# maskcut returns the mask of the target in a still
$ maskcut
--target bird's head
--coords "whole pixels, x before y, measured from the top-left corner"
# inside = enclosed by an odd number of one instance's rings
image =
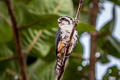
[[[72,18],[68,17],[64,16],[66,17],[60,17],[58,20],[59,27],[70,25],[74,24],[73,23],[73,22]]]

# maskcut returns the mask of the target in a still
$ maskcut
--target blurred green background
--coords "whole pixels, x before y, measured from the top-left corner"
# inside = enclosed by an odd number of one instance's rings
[[[27,54],[29,54],[26,58],[27,67],[27,71],[31,80],[55,80],[56,76],[54,69],[56,60],[55,45],[55,40],[56,32],[58,29],[57,19],[61,16],[69,16],[73,18],[74,18],[76,11],[78,6],[79,0],[11,0],[13,6],[20,32],[20,37],[22,44],[22,51]],[[79,39],[82,37],[85,32],[93,32],[97,31],[102,36],[98,37],[97,52],[100,54],[97,58],[97,62],[99,62],[104,65],[110,62],[108,56],[112,56],[115,58],[119,59],[120,57],[120,40],[116,39],[113,34],[114,30],[117,27],[115,26],[117,16],[116,13],[116,6],[120,6],[120,1],[118,0],[100,0],[99,3],[99,14],[98,12],[99,16],[104,9],[104,5],[103,5],[106,1],[110,2],[115,6],[113,7],[112,8],[112,19],[107,21],[99,30],[94,29],[93,26],[89,25],[90,23],[90,11],[92,0],[84,0],[83,8],[82,8],[80,16],[80,21],[77,27],[77,28],[79,35]],[[20,73],[19,68],[19,64],[15,58],[10,58],[17,55],[16,52],[15,44],[13,34],[11,27],[10,17],[5,3],[4,0],[0,0],[0,80],[19,80]],[[63,80],[88,80],[88,70],[89,64],[85,65],[82,64],[86,59],[83,58],[85,48],[83,45],[83,43],[79,40],[72,54],[69,59],[67,66],[67,67],[63,76]],[[119,80],[120,78],[120,69],[116,66],[109,66],[103,77],[100,78],[103,80]],[[114,77],[116,79],[110,79],[110,77]],[[96,80],[100,80],[97,77],[96,78]]]

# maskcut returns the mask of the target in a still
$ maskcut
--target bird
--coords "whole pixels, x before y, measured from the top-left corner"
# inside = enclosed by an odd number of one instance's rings
[[[69,43],[71,32],[72,34],[72,30],[74,26],[74,22],[72,18],[70,17],[64,16],[59,18],[58,17],[58,22],[59,28],[56,34],[56,40],[55,44],[56,48],[56,55],[57,59],[55,69],[56,74],[59,75],[60,75],[62,66],[64,65],[64,61],[65,57],[69,57],[69,56],[72,52],[78,40],[78,34],[77,30],[74,30],[74,32],[71,40]],[[69,44],[69,48],[66,54],[67,45]]]

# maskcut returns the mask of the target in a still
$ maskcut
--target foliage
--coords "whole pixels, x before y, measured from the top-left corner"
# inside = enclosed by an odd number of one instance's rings
[[[26,61],[27,63],[28,73],[30,77],[31,80],[55,80],[56,76],[54,70],[55,62],[56,58],[55,49],[55,38],[58,27],[57,21],[58,17],[63,16],[69,16],[73,18],[75,13],[74,13],[77,7],[77,0],[27,0],[12,0],[12,3],[14,7],[14,11],[16,15],[17,22],[19,26],[23,52],[26,53],[33,42],[37,37],[40,33],[39,37],[30,51]],[[3,61],[2,62],[1,58],[5,58],[13,56],[17,55],[16,54],[14,43],[13,33],[11,27],[10,17],[9,15],[5,4],[4,1],[0,1],[0,80],[14,80],[16,75],[13,75],[7,72],[6,69],[9,69],[19,75],[18,65],[17,60]],[[101,54],[97,61],[99,61],[103,63],[108,63],[109,61],[107,57],[109,55],[111,55],[117,58],[120,58],[120,43],[117,39],[116,40],[112,34],[115,27],[115,16],[116,18],[115,10],[115,6],[113,9],[113,18],[107,23],[102,27],[100,31],[95,30],[92,25],[89,25],[89,15],[91,14],[87,13],[81,12],[80,19],[81,20],[78,24],[77,29],[79,34],[79,38],[80,40],[82,34],[85,32],[97,31],[100,34],[105,33],[105,35],[99,38],[98,41],[98,50]],[[80,59],[73,56],[71,56],[69,62],[68,60],[68,65],[64,75],[63,78],[65,80],[76,80],[83,79],[88,80],[88,65],[84,66],[83,67],[82,63],[85,59]],[[81,42],[79,40],[72,54],[76,54],[82,57],[84,48]],[[86,0],[84,5],[83,6],[83,10],[89,10],[89,5],[90,7],[91,0]],[[119,5],[119,0],[113,1],[115,0],[108,0],[110,1],[117,5]],[[105,79],[107,79],[106,76],[108,77],[112,74],[106,74]],[[80,70],[78,70],[78,66],[79,67],[83,68]],[[112,76],[118,77],[118,75],[114,75]],[[117,68],[115,72],[118,71]]]

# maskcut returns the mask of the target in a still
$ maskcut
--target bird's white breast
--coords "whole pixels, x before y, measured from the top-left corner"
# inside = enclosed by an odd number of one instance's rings
[[[62,34],[61,34],[63,42],[66,43],[68,40],[69,42],[71,31],[72,33],[73,26],[65,26],[65,27],[61,29]],[[76,44],[77,39],[77,35],[78,35],[77,31],[75,29],[71,43],[72,42],[74,44]]]

